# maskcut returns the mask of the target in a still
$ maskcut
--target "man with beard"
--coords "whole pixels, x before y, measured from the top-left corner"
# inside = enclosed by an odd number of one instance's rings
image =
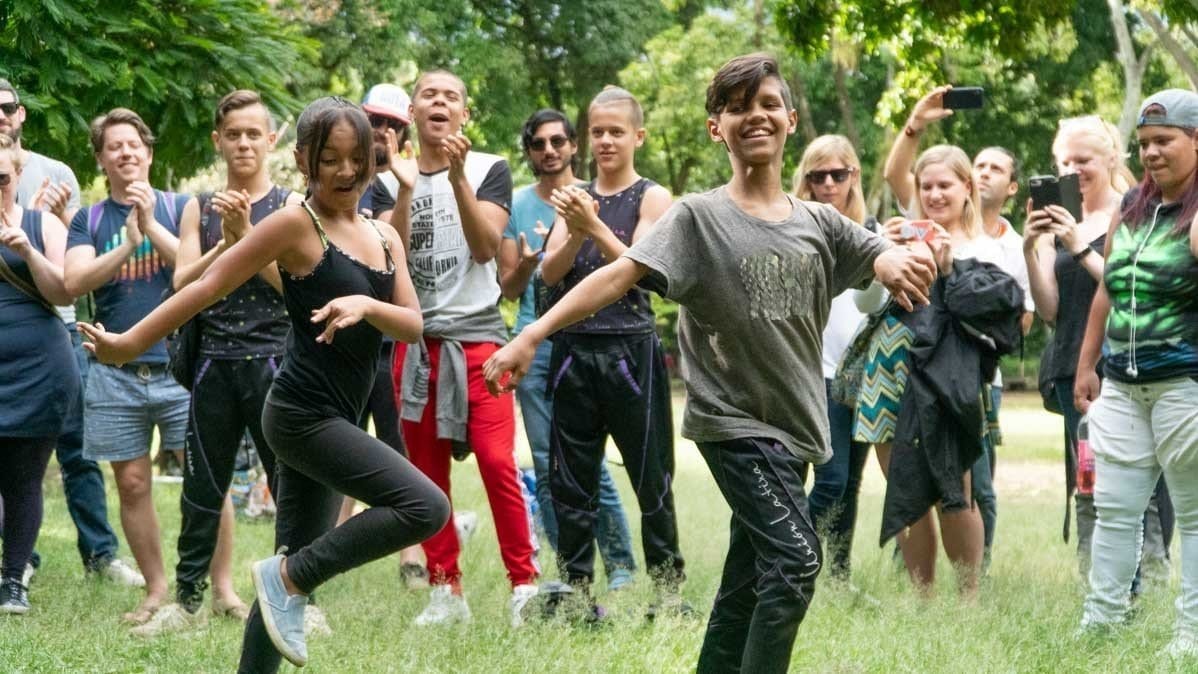
[[[141,574],[116,556],[118,541],[108,521],[103,476],[97,463],[83,457],[83,408],[81,387],[80,398],[64,424],[64,431],[56,446],[56,458],[61,470],[68,509],[78,533],[78,549],[86,570],[123,585],[140,586],[145,584]],[[0,132],[12,138],[21,154],[23,167],[17,189],[17,202],[27,208],[51,211],[62,223],[68,223],[79,208],[79,185],[71,169],[63,163],[25,148],[20,144],[26,112],[13,85],[6,80],[0,81]],[[85,383],[88,363],[76,326],[76,314],[74,306],[64,306],[57,309],[70,334],[81,374]],[[33,559],[35,566],[41,562],[35,552]]]
[[[537,182],[516,192],[512,202],[512,212],[500,246],[499,263],[502,292],[507,299],[520,299],[513,337],[536,318],[534,284],[530,282],[541,260],[546,227],[554,224],[556,213],[549,199],[554,190],[577,184],[574,169],[577,158],[576,131],[569,119],[558,110],[542,109],[529,117],[523,128],[522,145]],[[549,482],[551,408],[546,391],[552,343],[546,340],[538,349],[530,370],[516,391],[532,456],[536,480],[536,495],[543,527],[550,544],[556,551],[558,528]],[[599,552],[604,559],[609,590],[619,589],[631,581],[635,566],[629,529],[618,491],[605,464],[600,471],[598,537]]]

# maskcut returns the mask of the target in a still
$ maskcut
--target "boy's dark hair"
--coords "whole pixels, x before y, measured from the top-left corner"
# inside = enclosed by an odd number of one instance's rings
[[[1021,173],[1021,163],[1014,153],[1006,148],[1001,146],[990,146],[983,149],[982,152],[990,150],[1000,153],[1008,157],[1011,163],[1011,168],[1010,181],[1017,184]]]
[[[577,143],[577,133],[575,127],[565,114],[555,109],[544,108],[534,112],[524,123],[521,137],[523,151],[527,154],[530,150],[531,143],[537,131],[545,124],[556,122],[561,122],[566,135],[571,143]],[[578,171],[579,156],[576,152],[571,159],[571,170]]]
[[[302,152],[306,150],[307,175],[310,193],[317,190],[321,154],[325,148],[332,129],[338,122],[344,121],[351,126],[355,139],[355,151],[361,154],[361,164],[355,179],[355,187],[361,190],[371,181],[375,173],[374,156],[372,151],[373,131],[366,115],[355,103],[340,97],[323,97],[311,103],[301,114],[296,125],[296,149]]]
[[[93,147],[93,151],[97,154],[103,150],[104,144],[104,136],[107,129],[115,125],[126,124],[133,126],[136,130],[143,144],[148,148],[152,148],[156,140],[150,128],[136,112],[126,108],[116,108],[103,115],[95,118],[90,125],[90,139]]]
[[[461,88],[460,92],[464,101],[468,100],[468,93],[466,85],[463,79],[452,71],[442,68],[437,68],[421,73],[413,86],[412,97],[414,99],[421,89],[425,79],[434,75],[441,75],[449,77],[457,81]]]
[[[755,96],[763,80],[772,76],[779,81],[786,110],[793,110],[793,104],[790,90],[780,72],[777,60],[768,54],[762,53],[755,53],[734,58],[723,65],[715,75],[708,88],[705,107],[709,115],[713,117],[722,113],[735,94],[739,100],[750,101]]]
[[[623,88],[612,85],[607,85],[592,100],[588,107],[588,111],[598,106],[609,105],[619,103],[625,103],[630,109],[630,119],[633,129],[642,129],[644,124],[644,115],[642,106],[632,93]]]
[[[225,95],[217,104],[214,117],[214,128],[218,130],[222,128],[226,116],[233,111],[260,104],[266,111],[269,131],[273,131],[275,127],[274,120],[259,94],[252,90],[239,89]]]

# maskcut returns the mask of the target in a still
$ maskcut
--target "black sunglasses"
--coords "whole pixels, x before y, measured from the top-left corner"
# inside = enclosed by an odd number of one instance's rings
[[[0,187],[7,186],[9,185],[11,181],[12,175],[8,173],[0,173]]]
[[[381,126],[387,126],[398,132],[402,131],[407,126],[397,119],[381,115],[372,115],[368,115],[369,122],[373,128],[378,128]]]
[[[545,150],[547,142],[555,149],[561,149],[569,140],[565,135],[555,135],[547,139],[540,137],[533,138],[529,142],[529,149],[538,152]]]
[[[7,116],[12,116],[16,113],[20,106],[20,104],[16,102],[6,102],[4,103],[0,103],[0,110]]]
[[[807,172],[805,178],[812,184],[824,184],[830,175],[835,183],[842,183],[849,179],[855,172],[854,168],[850,167],[848,168],[829,170],[815,170]]]

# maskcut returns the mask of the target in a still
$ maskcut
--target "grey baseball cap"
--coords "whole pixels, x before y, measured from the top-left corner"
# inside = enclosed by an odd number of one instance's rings
[[[1168,89],[1156,93],[1148,97],[1141,106],[1137,120],[1137,128],[1145,126],[1164,126],[1198,128],[1198,94],[1191,91],[1180,89]]]

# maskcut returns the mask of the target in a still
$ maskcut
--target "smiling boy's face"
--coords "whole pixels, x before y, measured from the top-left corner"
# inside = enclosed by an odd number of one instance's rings
[[[466,105],[465,90],[461,80],[447,73],[431,73],[421,78],[411,104],[411,112],[421,140],[425,142],[437,142],[458,132],[469,115]]]
[[[734,92],[720,113],[708,119],[708,130],[713,141],[724,143],[729,153],[749,164],[762,164],[780,156],[784,150],[787,137],[797,130],[797,112],[787,107],[782,82],[775,76],[769,76],[761,81],[751,100],[744,100],[744,89]]]

